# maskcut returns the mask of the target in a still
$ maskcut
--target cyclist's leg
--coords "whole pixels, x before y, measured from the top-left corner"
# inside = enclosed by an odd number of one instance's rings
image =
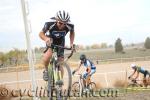
[[[144,79],[147,80],[149,75],[149,72],[146,70],[144,74]]]
[[[45,67],[45,69],[48,69],[49,62],[52,56],[52,49],[49,48],[43,55],[43,60],[42,58],[43,62],[42,62]]]
[[[89,75],[90,76],[92,76],[96,71],[96,69],[91,69],[91,71]]]
[[[91,82],[91,77],[96,71],[96,69],[91,69],[91,71],[89,75],[87,84],[89,87],[89,83]]]
[[[91,76],[89,74],[86,80],[87,86],[87,88],[89,88],[89,84],[91,81]]]
[[[84,88],[86,88],[87,80],[86,82],[88,74],[88,73],[89,72],[85,71],[82,76],[83,76],[83,82]]]
[[[148,70],[148,85],[150,85],[150,72]]]
[[[148,70],[148,75],[149,77],[147,78],[150,78],[150,72]]]
[[[143,82],[145,87],[147,86],[147,79],[148,71],[146,70],[144,74]]]
[[[52,49],[49,48],[43,55],[43,57],[42,62],[43,60],[42,64],[44,65],[45,69],[43,73],[43,78],[46,82],[48,79],[48,68],[49,62],[52,56]]]
[[[147,69],[146,72],[146,77],[145,75],[147,82],[150,78],[150,73]]]

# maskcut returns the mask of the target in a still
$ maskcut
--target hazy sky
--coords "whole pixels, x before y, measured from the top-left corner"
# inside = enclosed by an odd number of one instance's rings
[[[44,42],[38,36],[40,31],[44,25],[45,21],[49,21],[49,18],[55,15],[58,10],[65,10],[69,12],[71,17],[71,21],[75,24],[75,34],[76,32],[75,41],[76,44],[83,44],[85,45],[105,42],[109,44],[114,44],[115,41],[119,36],[122,40],[122,44],[130,43],[134,43],[141,42],[145,41],[145,38],[149,36],[150,38],[150,0],[29,0],[29,10],[30,12],[28,17],[31,21],[32,32],[31,34],[32,42],[33,46],[44,46]],[[8,50],[14,48],[26,48],[26,41],[25,37],[23,20],[21,6],[21,0],[0,0],[0,35],[1,33],[0,40],[0,51]],[[69,44],[69,40],[67,38],[67,44]]]

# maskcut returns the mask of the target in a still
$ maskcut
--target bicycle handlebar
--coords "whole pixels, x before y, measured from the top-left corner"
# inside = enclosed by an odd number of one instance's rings
[[[74,43],[73,48],[70,48],[58,45],[52,44],[50,46],[46,44],[46,51],[45,49],[44,54],[48,49],[49,48],[56,47],[57,48],[61,48],[67,50],[72,50],[70,54],[67,58],[68,59],[72,56],[74,51],[75,51],[75,45]]]
[[[75,74],[72,76],[79,76],[82,80],[83,78],[82,74]]]
[[[74,74],[74,76],[82,76],[82,74]]]
[[[46,44],[47,48],[52,48],[52,46],[58,48],[66,49],[67,50],[71,50],[73,48],[69,48],[58,45],[52,44],[50,46]]]
[[[142,80],[136,80],[138,79],[135,80],[134,78],[130,78],[128,79],[134,82],[140,81],[144,81]]]

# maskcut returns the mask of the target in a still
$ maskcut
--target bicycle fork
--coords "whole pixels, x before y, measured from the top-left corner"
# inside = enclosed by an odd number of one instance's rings
[[[57,81],[62,79],[61,71],[59,70],[59,66],[58,66],[54,65],[56,66],[52,66],[56,68],[54,68],[55,70],[54,69],[54,74],[55,84]]]

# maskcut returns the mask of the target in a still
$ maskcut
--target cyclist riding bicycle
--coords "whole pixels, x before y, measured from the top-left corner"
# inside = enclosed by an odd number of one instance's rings
[[[74,76],[75,72],[76,72],[80,69],[81,65],[85,65],[83,66],[87,69],[86,70],[83,74],[83,78],[84,78],[83,82],[84,86],[85,89],[88,88],[88,84],[91,82],[89,81],[91,77],[96,71],[96,67],[92,61],[88,59],[87,59],[85,54],[81,54],[80,56],[80,60],[81,60],[78,68],[73,71],[72,73]],[[87,83],[87,87],[86,86],[86,81]]]
[[[74,36],[75,35],[74,28],[74,23],[73,25],[70,21],[70,17],[68,13],[63,10],[64,11],[59,11],[57,12],[55,17],[49,18],[52,20],[48,22],[45,22],[45,24],[43,28],[39,34],[39,37],[43,40],[44,40],[47,45],[51,45],[52,43],[56,45],[65,46],[65,37],[68,32],[70,32],[70,47],[73,48]],[[52,49],[55,49],[53,48],[54,47],[50,48],[44,53],[43,57],[42,61],[43,59],[43,64],[45,67],[45,69],[43,73],[43,79],[46,81],[48,81],[48,68],[49,62],[52,56]],[[64,59],[64,49],[60,48],[57,48],[57,53],[58,59],[59,61],[63,61]],[[62,75],[61,75],[63,78],[63,68],[59,67],[61,68],[58,70],[60,70]]]
[[[150,78],[150,72],[149,71],[144,69],[143,67],[135,65],[136,64],[131,64],[130,66],[134,71],[128,78],[130,79],[134,74],[135,76],[136,71],[137,73],[137,74],[134,80],[135,80],[139,77],[139,73],[142,73],[144,75],[143,80],[147,80],[146,79],[147,74],[149,77],[147,78]]]

